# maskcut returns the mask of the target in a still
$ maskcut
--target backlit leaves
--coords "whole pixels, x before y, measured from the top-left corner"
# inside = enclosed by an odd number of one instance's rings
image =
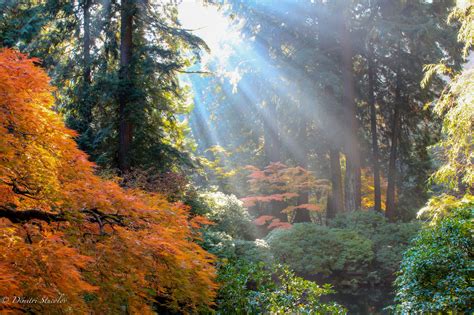
[[[53,109],[53,90],[45,73],[34,64],[38,62],[12,50],[1,50],[0,55],[0,209],[4,215],[10,215],[10,219],[0,219],[0,246],[6,249],[0,255],[0,295],[46,296],[53,298],[63,293],[67,298],[67,306],[81,313],[121,313],[124,307],[131,313],[152,314],[154,303],[185,313],[193,313],[210,305],[215,294],[213,258],[193,241],[201,236],[196,230],[208,221],[198,217],[190,219],[188,209],[180,203],[172,204],[160,195],[135,189],[123,189],[115,182],[98,177],[94,172],[94,164],[88,161],[87,155],[78,149],[74,140],[75,133],[65,127],[61,118]],[[62,305],[55,304],[22,304],[0,303],[0,311],[20,310],[35,313],[56,313]],[[29,219],[23,216],[30,213],[37,216]]]

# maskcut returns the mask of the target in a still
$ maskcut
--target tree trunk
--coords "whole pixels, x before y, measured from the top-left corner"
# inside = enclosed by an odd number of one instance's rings
[[[341,49],[342,61],[343,97],[343,107],[346,113],[347,120],[347,128],[345,132],[346,170],[345,185],[345,203],[346,211],[354,211],[360,209],[361,202],[360,183],[360,155],[357,138],[358,128],[358,124],[356,112],[355,94],[354,85],[352,55],[352,46],[349,31],[345,24],[344,17],[341,22]]]
[[[329,152],[330,160],[331,182],[331,195],[329,199],[326,217],[330,219],[335,217],[337,213],[342,212],[344,208],[343,201],[342,175],[341,172],[340,155],[339,150],[331,147]]]
[[[83,9],[83,14],[84,22],[83,29],[84,27],[83,50],[83,58],[84,73],[83,71],[84,81],[85,85],[90,85],[91,81],[91,69],[90,50],[91,46],[90,27],[90,12],[91,0],[84,0]]]
[[[298,137],[299,142],[303,144],[307,143],[308,139],[307,134],[307,124],[306,117],[300,117],[301,119],[299,128]],[[305,209],[297,209],[295,215],[293,222],[296,223],[307,222],[311,222],[311,218],[309,210]],[[298,156],[298,163],[302,168],[307,169],[308,165],[307,153],[305,148],[301,148],[301,156]],[[298,205],[305,204],[309,203],[309,191],[303,191],[299,193],[298,201]]]
[[[119,169],[123,172],[130,170],[130,152],[133,135],[133,127],[130,118],[130,103],[129,96],[131,85],[131,66],[133,42],[133,26],[134,4],[134,0],[122,0],[121,9],[121,29],[120,34],[121,38],[120,53],[120,71],[119,75],[121,83],[119,95],[119,142],[118,163]]]
[[[376,70],[373,58],[374,58],[371,44],[369,42],[368,67],[368,76],[369,94],[368,101],[369,99],[370,114],[371,132],[372,142],[372,159],[374,182],[374,210],[380,212],[381,212],[381,190],[380,175],[379,154],[379,150],[377,132],[376,107],[375,109],[375,78],[374,74]]]
[[[266,111],[264,111],[263,123],[264,139],[264,148],[265,156],[267,160],[268,164],[273,162],[277,162],[281,160],[279,145],[279,141],[280,141],[278,133],[278,118],[276,112],[275,105],[271,103],[268,106]]]
[[[387,218],[391,221],[395,220],[397,216],[396,205],[396,189],[397,171],[396,166],[398,151],[398,143],[400,135],[401,127],[401,115],[400,110],[402,105],[401,88],[401,81],[400,68],[396,75],[395,104],[394,111],[392,117],[391,144],[389,161],[388,174],[387,178],[388,182],[387,190],[386,203],[386,214]]]
[[[86,132],[90,125],[92,121],[92,106],[89,93],[90,93],[91,75],[91,58],[90,54],[91,46],[90,21],[90,8],[92,0],[84,0],[83,7],[83,33],[83,83],[81,97],[82,97],[82,101],[84,125],[84,129],[79,132]]]

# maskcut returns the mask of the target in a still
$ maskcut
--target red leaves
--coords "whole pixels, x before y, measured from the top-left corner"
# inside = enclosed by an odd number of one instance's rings
[[[180,204],[172,204],[160,195],[136,189],[123,190],[116,182],[102,179],[94,174],[94,164],[88,161],[86,154],[78,149],[73,137],[76,133],[66,128],[60,116],[51,109],[53,105],[52,88],[44,71],[34,65],[35,61],[13,50],[0,50],[0,205],[16,211],[31,210],[60,214],[67,221],[50,223],[34,220],[26,224],[0,220],[0,247],[9,249],[0,253],[0,296],[15,294],[55,297],[59,292],[67,296],[69,307],[79,313],[113,314],[123,312],[122,305],[128,305],[130,313],[152,313],[151,302],[159,296],[165,296],[171,307],[186,313],[195,313],[199,307],[212,304],[216,288],[213,264],[215,258],[192,241],[199,237],[198,226],[209,223],[200,217],[189,218],[188,208]],[[33,313],[59,313],[54,305],[22,305],[15,306]],[[87,304],[83,296],[86,291],[93,295],[93,302]],[[0,304],[0,311],[8,309],[8,305]],[[162,179],[156,179],[151,185],[160,184]]]
[[[262,215],[253,221],[254,223],[255,224],[261,226],[266,224],[274,219],[274,217],[269,215]]]
[[[267,195],[257,196],[247,197],[240,199],[245,203],[243,204],[247,207],[255,206],[258,202],[262,203],[266,203],[274,201],[287,201],[291,199],[295,198],[299,196],[299,194],[289,192],[291,193],[286,193]]]
[[[282,229],[290,229],[292,226],[293,225],[287,222],[282,222],[278,219],[276,219],[272,221],[268,226],[269,229],[279,228]]]
[[[281,212],[287,214],[290,219],[293,216],[294,212],[300,210],[306,210],[312,212],[321,212],[325,210],[326,199],[330,188],[328,180],[317,180],[310,171],[298,166],[294,167],[290,167],[280,162],[276,162],[269,165],[262,170],[252,166],[244,167],[250,172],[248,181],[250,185],[250,191],[254,194],[241,199],[246,207],[252,208],[259,214],[266,214],[261,216],[256,221],[256,225],[264,225],[268,223],[264,218],[268,217],[266,213],[271,212],[273,219],[275,214],[274,208],[279,208]],[[313,203],[298,204],[298,198],[304,193],[309,193],[312,192],[314,196],[311,200]],[[282,218],[270,223],[269,228],[287,228],[292,225],[287,222],[281,222]]]
[[[254,223],[255,224],[259,226],[263,226],[268,224],[267,228],[270,229],[278,228],[287,229],[292,227],[291,223],[285,222],[281,222],[281,220],[272,216],[268,215],[262,215],[253,221]]]

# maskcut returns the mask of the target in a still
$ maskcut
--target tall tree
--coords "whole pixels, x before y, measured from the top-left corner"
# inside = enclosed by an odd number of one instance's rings
[[[361,198],[360,187],[360,155],[358,142],[358,121],[356,107],[353,67],[353,51],[351,39],[351,34],[346,21],[351,19],[346,10],[341,11],[340,18],[340,31],[342,70],[343,95],[342,99],[344,111],[346,119],[345,140],[346,161],[345,186],[345,211],[354,211],[360,209]]]
[[[0,27],[0,42],[16,47],[42,59],[42,65],[49,70],[53,82],[58,88],[57,107],[65,113],[68,125],[79,132],[77,139],[80,147],[86,150],[94,161],[105,167],[126,170],[131,166],[147,168],[152,167],[160,171],[172,169],[188,170],[193,163],[190,156],[191,140],[185,137],[187,126],[181,117],[189,112],[186,91],[178,81],[178,74],[199,57],[201,49],[208,49],[202,40],[180,26],[177,15],[177,2],[159,3],[155,1],[83,1],[49,1],[9,1],[1,4]],[[14,20],[22,25],[19,32]],[[75,60],[85,60],[78,64]]]
[[[129,171],[131,165],[130,156],[130,152],[133,136],[133,127],[131,119],[131,108],[132,104],[130,98],[130,94],[133,89],[132,67],[133,49],[133,23],[136,10],[135,0],[123,0],[121,4],[121,20],[120,37],[121,41],[120,46],[120,72],[119,76],[121,85],[118,92],[119,106],[119,136],[118,165],[119,169],[123,172]]]
[[[84,0],[83,4],[83,67],[84,85],[88,89],[91,82],[91,13],[90,11],[92,3],[92,0]]]
[[[401,109],[404,105],[401,93],[403,88],[402,85],[401,71],[399,66],[396,72],[396,79],[394,107],[391,122],[390,151],[387,180],[388,180],[386,203],[386,216],[391,220],[395,220],[397,215],[396,204],[396,192],[397,170],[398,150],[401,127]],[[398,47],[398,52],[401,50]]]
[[[372,49],[373,51],[372,43],[367,43],[368,49],[368,56],[367,54],[368,62],[368,101],[370,109],[370,124],[371,130],[372,152],[372,158],[374,193],[374,210],[380,212],[382,208],[381,205],[381,193],[380,170],[380,164],[378,139],[377,128],[377,117],[375,100],[376,80],[375,76],[376,70],[376,66]]]

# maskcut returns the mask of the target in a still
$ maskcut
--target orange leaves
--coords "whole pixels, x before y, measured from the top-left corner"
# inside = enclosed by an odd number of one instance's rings
[[[2,226],[3,235],[0,239],[0,246],[6,249],[2,254],[0,268],[0,280],[3,284],[0,288],[0,295],[11,297],[16,293],[24,296],[38,298],[46,297],[54,298],[63,293],[67,295],[68,302],[75,306],[79,310],[86,311],[86,306],[81,297],[84,291],[95,291],[95,287],[84,281],[80,271],[92,262],[91,258],[80,254],[77,249],[73,248],[63,239],[61,234],[55,234],[50,230],[46,231],[44,238],[30,243],[24,242],[23,237],[30,239],[32,230],[24,230]],[[0,310],[12,308],[19,305],[5,304],[0,304]],[[41,313],[43,305],[32,305],[32,310]],[[6,237],[7,232],[11,236],[23,236],[15,239]],[[37,234],[42,233],[38,229]]]
[[[269,215],[262,215],[253,221],[254,223],[255,224],[261,226],[266,224],[274,219],[274,217]]]
[[[282,229],[290,229],[292,226],[293,225],[287,222],[282,222],[278,219],[274,219],[268,226],[269,229],[279,228]]]
[[[303,191],[308,191],[319,183],[310,172],[299,166],[291,167],[279,162],[275,162],[270,164],[262,170],[259,169],[252,166],[248,166],[244,169],[250,170],[250,174],[248,175],[250,187],[250,191],[258,194],[259,193],[265,192],[267,196],[270,191],[273,194],[284,194],[282,195],[278,195],[274,198],[280,197],[280,200],[294,198],[296,195],[290,195],[290,193],[297,195]]]
[[[287,229],[292,227],[292,224],[291,224],[287,222],[283,222],[279,219],[269,215],[262,215],[253,221],[255,225],[262,226],[267,225],[267,228],[271,230],[272,229],[276,228]]]
[[[45,208],[49,208],[63,197],[61,193],[62,185],[60,176],[68,176],[72,172],[68,162],[83,166],[75,172],[88,172],[93,176],[85,154],[76,149],[76,145],[72,137],[75,133],[65,127],[59,116],[50,109],[53,105],[52,88],[49,84],[49,79],[43,71],[34,65],[35,60],[29,59],[26,56],[12,50],[5,49],[0,52],[0,94],[2,101],[0,105],[0,160],[0,189],[6,193],[0,196],[0,202],[7,200],[17,206]]]
[[[135,189],[124,190],[115,182],[103,179],[94,174],[94,164],[89,161],[86,154],[78,149],[74,140],[75,132],[66,128],[60,116],[51,109],[53,105],[52,88],[44,71],[34,65],[37,60],[32,60],[14,50],[0,50],[0,207],[6,207],[12,211],[33,210],[62,216],[60,222],[47,223],[37,219],[18,224],[0,218],[0,246],[9,250],[0,252],[0,295],[16,294],[54,297],[61,293],[67,296],[68,306],[80,313],[114,314],[123,312],[124,304],[131,313],[152,313],[152,304],[159,298],[171,308],[190,313],[211,304],[215,294],[214,258],[192,241],[199,237],[197,230],[200,225],[209,223],[204,219],[197,217],[190,219],[188,209],[180,203],[172,204],[160,195]],[[59,313],[60,305],[25,305],[15,306],[33,313]],[[90,304],[82,297],[86,292],[89,296]],[[12,307],[0,304],[4,308]]]

